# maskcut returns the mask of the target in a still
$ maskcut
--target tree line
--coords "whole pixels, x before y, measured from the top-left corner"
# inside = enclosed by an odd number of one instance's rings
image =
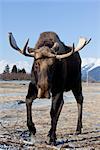
[[[31,76],[28,72],[27,74],[25,68],[19,69],[21,68],[17,68],[16,64],[15,66],[14,64],[12,68],[10,72],[10,68],[8,64],[5,66],[5,68],[2,74],[0,74],[0,79],[5,80],[30,80],[31,78]]]
[[[26,71],[23,67],[23,69],[16,68],[18,67],[15,65],[13,65],[11,72],[10,72],[10,68],[8,64],[5,66],[4,72],[3,70],[3,73],[26,73]]]

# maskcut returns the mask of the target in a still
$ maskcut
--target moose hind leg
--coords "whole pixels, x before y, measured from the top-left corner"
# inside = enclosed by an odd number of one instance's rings
[[[30,134],[31,132],[34,136],[36,132],[36,129],[34,123],[32,121],[32,103],[33,99],[35,99],[37,95],[37,89],[35,85],[30,82],[28,92],[26,98],[26,103],[27,117],[27,125],[30,132]]]
[[[73,93],[77,102],[78,112],[78,119],[77,123],[76,134],[81,134],[82,124],[82,116],[83,102],[83,97],[82,92],[73,91]]]

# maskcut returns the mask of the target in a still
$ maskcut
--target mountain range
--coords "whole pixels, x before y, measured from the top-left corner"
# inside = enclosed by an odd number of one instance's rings
[[[82,79],[85,81],[89,80],[90,81],[96,82],[100,82],[100,58],[83,58],[82,61]],[[23,61],[13,62],[13,63],[9,61],[4,60],[0,60],[0,74],[3,73],[4,70],[6,65],[8,64],[10,67],[11,70],[12,68],[12,66],[15,65],[19,68],[21,68],[19,69],[25,68],[25,69],[29,74],[31,71],[32,63],[31,61],[27,62],[29,61]]]
[[[100,58],[83,58],[82,61],[82,79],[85,81],[89,80],[88,81],[96,82],[100,82]]]

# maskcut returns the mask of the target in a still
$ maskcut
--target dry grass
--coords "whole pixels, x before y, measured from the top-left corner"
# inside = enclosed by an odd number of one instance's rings
[[[75,131],[76,126],[77,122],[77,106],[75,100],[68,102],[66,100],[63,108],[58,122],[57,131],[57,135],[58,141],[61,143],[54,147],[49,146],[44,142],[47,141],[47,135],[48,131],[50,128],[50,117],[49,113],[50,109],[50,105],[45,106],[41,105],[37,105],[36,107],[33,102],[33,107],[32,111],[34,120],[37,130],[36,137],[36,141],[34,145],[25,144],[24,139],[28,139],[29,138],[29,134],[27,130],[26,121],[26,111],[25,104],[17,105],[10,105],[10,108],[9,105],[11,102],[14,103],[18,100],[25,100],[25,95],[21,95],[24,92],[27,93],[28,86],[27,82],[25,85],[17,83],[8,83],[4,82],[6,83],[0,83],[0,94],[6,94],[15,93],[13,96],[4,96],[0,95],[0,106],[5,106],[8,104],[7,108],[4,107],[0,108],[0,123],[1,121],[0,128],[0,148],[5,147],[9,147],[9,149],[26,149],[33,150],[33,149],[37,150],[60,149],[64,150],[69,149],[92,150],[94,149],[99,150],[100,148],[100,83],[90,83],[87,87],[86,83],[83,83],[84,102],[83,115],[83,132],[82,134],[77,136],[73,134]],[[18,93],[20,93],[20,95],[15,95]],[[70,93],[67,94],[70,95]]]

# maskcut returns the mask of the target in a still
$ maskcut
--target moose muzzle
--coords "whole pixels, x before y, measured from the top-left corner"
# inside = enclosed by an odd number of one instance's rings
[[[50,96],[50,92],[47,90],[43,90],[42,88],[38,88],[38,92],[37,97],[40,98],[48,98],[49,100]]]

